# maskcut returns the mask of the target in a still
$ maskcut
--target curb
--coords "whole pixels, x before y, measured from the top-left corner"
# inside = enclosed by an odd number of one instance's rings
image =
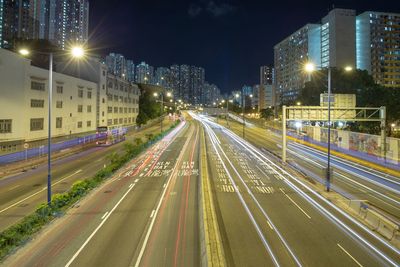
[[[212,194],[210,187],[210,182],[208,172],[206,149],[204,130],[202,127],[201,134],[200,161],[200,167],[201,205],[200,213],[201,221],[200,223],[203,229],[204,229],[201,234],[201,250],[202,266],[210,266],[223,267],[227,266],[218,225]]]

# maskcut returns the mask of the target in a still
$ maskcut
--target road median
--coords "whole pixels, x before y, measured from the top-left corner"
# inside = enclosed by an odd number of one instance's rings
[[[200,167],[201,205],[200,213],[201,235],[201,250],[202,266],[226,267],[226,261],[223,248],[214,205],[208,172],[207,159],[205,140],[204,129],[201,130],[200,162]]]

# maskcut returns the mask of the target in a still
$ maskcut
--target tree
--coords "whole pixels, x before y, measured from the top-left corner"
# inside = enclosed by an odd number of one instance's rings
[[[271,108],[265,108],[267,109],[262,109],[260,113],[261,118],[267,119],[267,120],[273,117],[274,115],[273,109]]]
[[[147,121],[155,118],[161,116],[160,103],[157,103],[152,95],[148,92],[144,90],[142,90],[141,95],[139,99],[139,113],[136,119],[136,122],[139,126],[147,123]]]

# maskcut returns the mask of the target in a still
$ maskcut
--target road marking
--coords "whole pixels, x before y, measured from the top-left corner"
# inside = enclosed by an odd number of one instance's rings
[[[131,188],[134,184],[133,183],[129,185],[129,188]]]
[[[45,187],[43,188],[35,193],[34,193],[19,201],[1,210],[0,209],[0,213],[2,213],[7,210],[15,206],[16,206],[34,196],[35,196],[40,193],[47,189],[47,187]],[[81,170],[82,169],[78,170],[74,173],[65,177],[62,179],[54,183],[52,183],[52,187],[53,186],[73,176],[74,175],[79,173],[83,171]]]
[[[151,212],[150,218],[152,218],[154,216],[155,212],[155,210],[152,210],[152,214]]]
[[[133,185],[132,187],[127,190],[127,191],[116,204],[110,212],[106,215],[102,221],[98,226],[86,240],[83,244],[79,249],[68,262],[65,266],[65,267],[69,267],[72,263],[86,246],[94,236],[97,232],[104,224],[115,210],[120,204],[128,194],[134,187]]]
[[[275,230],[274,229],[268,220],[267,223],[271,229],[271,230]]]
[[[363,267],[363,265],[362,265],[348,252],[338,243],[337,244],[341,250],[347,254],[358,266]]]
[[[143,173],[142,173],[138,176],[141,177],[145,174]]]
[[[285,196],[294,204],[295,204],[295,206],[299,208],[310,220],[311,218],[298,204],[289,196],[282,190],[284,189],[280,189]]]
[[[163,186],[164,189],[166,186],[166,182]]]
[[[139,180],[140,179],[135,179],[134,183],[137,183]]]
[[[17,185],[7,190],[7,192],[11,191],[21,186],[22,185]]]
[[[108,211],[101,217],[101,221],[102,220],[106,217],[109,212]]]
[[[153,218],[152,218],[144,240],[138,256],[136,260],[135,267],[139,267],[141,261],[149,239],[151,233],[155,222],[155,220],[160,209],[165,195],[171,180],[175,173],[178,167],[178,166],[182,160],[184,154],[183,151],[185,151],[190,139],[188,138],[183,147],[178,157],[174,167],[172,170],[171,174],[168,179],[166,185],[166,187],[164,188],[154,213]]]

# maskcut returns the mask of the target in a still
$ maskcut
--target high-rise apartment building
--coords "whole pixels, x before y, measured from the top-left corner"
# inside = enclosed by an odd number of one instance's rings
[[[359,69],[367,70],[373,77],[375,81],[379,84],[390,87],[400,88],[400,14],[367,11],[357,16],[356,21],[356,45],[357,67]]]
[[[203,90],[205,79],[205,72],[204,68],[194,66],[190,66],[190,94],[191,103],[195,105],[198,105],[204,102],[203,94]]]
[[[301,88],[303,88],[305,82],[309,79],[309,75],[304,72],[304,64],[310,61],[317,65],[321,65],[321,33],[319,24],[307,24],[276,45],[274,48],[274,59],[275,81],[276,90],[283,102],[288,102],[296,99]]]
[[[124,56],[123,55],[114,53],[110,53],[105,59],[108,70],[111,73],[118,77],[123,78],[127,78],[127,62]]]
[[[63,49],[64,49],[71,45],[87,43],[88,39],[89,13],[89,0],[50,0],[49,15],[49,35],[48,39],[53,43]]]
[[[274,68],[271,66],[261,66],[260,69],[260,85],[267,84],[272,84],[273,82],[273,78]]]
[[[180,68],[179,84],[180,86],[180,97],[184,102],[189,103],[187,102],[192,102],[190,90],[190,81],[191,83],[190,76],[190,66],[188,65],[181,65]]]
[[[218,87],[214,84],[210,84],[206,82],[205,81],[203,88],[203,93],[204,97],[203,99],[204,103],[202,103],[209,106],[213,106],[214,101],[215,103],[222,99],[220,91]]]
[[[169,69],[169,74],[167,78],[168,87],[172,89],[173,90],[174,98],[178,100],[179,100],[181,96],[180,89],[180,78],[179,80],[180,74],[180,67],[177,65],[172,65]]]
[[[3,47],[3,27],[4,9],[3,4],[4,0],[0,0],[0,48]]]
[[[22,0],[2,0],[0,8],[0,22],[1,36],[0,46],[2,47],[9,48],[13,47],[16,39],[35,39],[39,38],[39,29],[40,25],[39,21],[40,17],[40,5],[46,1],[44,0],[40,1]]]
[[[163,67],[159,67],[156,69],[155,76],[155,81],[156,85],[162,86],[162,87],[166,88],[170,88],[169,81],[168,83],[169,78],[169,74],[170,72],[169,68]]]
[[[131,60],[126,60],[126,79],[130,82],[135,82],[135,65],[133,61]]]
[[[136,66],[136,70],[135,79],[137,83],[150,84],[152,84],[154,79],[154,68],[144,62],[142,62]]]
[[[356,31],[355,25],[356,19],[356,14],[355,10],[345,9],[333,9],[322,19],[321,32],[321,68],[330,67],[343,68],[347,66],[355,67],[356,59],[356,45],[355,41]]]
[[[85,44],[88,40],[89,8],[89,4],[88,0],[0,0],[0,47],[11,48],[15,45],[15,39],[48,39],[54,44],[63,49],[70,45],[79,44]]]

